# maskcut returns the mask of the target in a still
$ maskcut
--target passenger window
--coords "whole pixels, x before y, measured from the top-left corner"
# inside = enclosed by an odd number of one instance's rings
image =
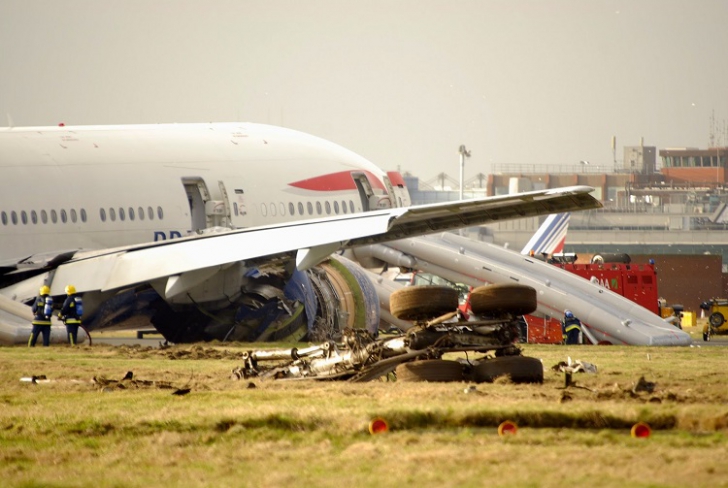
[[[109,216],[111,221],[115,221],[116,219],[116,213],[114,209],[112,208],[110,208],[109,211]]]
[[[70,212],[71,221],[74,223],[78,222],[77,221],[77,213],[75,209],[71,209]]]
[[[64,223],[68,222],[67,221],[67,214],[65,210],[66,209],[62,209],[60,214],[61,216],[61,221]]]
[[[334,201],[334,210],[335,214],[339,215],[339,205],[338,201]]]
[[[331,207],[330,202],[327,201],[326,200],[325,205],[326,214],[329,215],[331,214]]]
[[[24,225],[26,225],[28,222],[28,217],[26,211],[21,211],[21,220]]]
[[[345,215],[347,212],[347,205],[345,201],[342,201],[342,210]]]
[[[283,203],[279,203],[279,205],[280,215],[284,216],[286,215],[286,211],[285,206]]]
[[[149,206],[147,210],[148,212],[149,221],[154,219],[154,214],[153,210],[151,206]]]
[[[82,208],[80,211],[80,214],[82,222],[87,222],[87,214],[85,210],[85,209]]]
[[[53,224],[56,224],[58,220],[58,218],[56,210],[52,209],[50,212],[51,216],[51,220]]]
[[[48,216],[46,211],[42,209],[41,214],[41,220],[43,224],[47,224],[48,220]]]
[[[124,208],[119,207],[119,219],[122,221],[126,220],[125,219],[125,213]]]
[[[275,203],[271,203],[270,206],[271,216],[276,216],[277,212],[277,209]]]
[[[295,207],[293,203],[291,202],[289,202],[289,213],[291,216],[295,215]]]
[[[139,219],[143,221],[145,217],[145,215],[143,207],[139,207],[138,210]]]
[[[351,213],[355,213],[355,210],[354,203],[351,199],[349,202],[350,211]]]
[[[322,211],[321,201],[317,201],[316,204],[316,210],[318,215],[321,215]]]
[[[37,224],[38,222],[38,216],[35,210],[31,211],[31,220],[33,224]]]
[[[135,221],[135,212],[133,208],[131,207],[129,207],[128,210],[129,219],[133,221],[134,219]]]
[[[163,220],[163,211],[161,206],[158,206],[157,209],[157,213],[159,220]]]
[[[265,203],[262,203],[261,206],[261,215],[264,217],[268,216],[267,215],[267,207]]]
[[[6,212],[4,211],[0,214],[3,225],[7,225],[8,223],[8,217]]]
[[[11,219],[13,224],[16,225],[18,224],[18,217],[16,211],[12,211],[11,215]]]
[[[233,202],[234,214],[235,216],[239,216],[239,212],[237,202]]]
[[[101,208],[100,211],[100,218],[102,222],[106,222],[106,212],[104,208]]]
[[[298,211],[299,215],[304,215],[304,207],[302,202],[299,202],[298,205]]]
[[[313,213],[313,206],[311,202],[307,202],[307,210],[309,215],[312,215]]]

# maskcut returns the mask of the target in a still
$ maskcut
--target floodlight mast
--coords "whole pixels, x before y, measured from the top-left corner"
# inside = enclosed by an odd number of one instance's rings
[[[460,184],[459,199],[462,200],[464,199],[464,173],[465,157],[469,158],[471,156],[471,152],[466,149],[465,145],[460,145],[459,149],[460,159]]]

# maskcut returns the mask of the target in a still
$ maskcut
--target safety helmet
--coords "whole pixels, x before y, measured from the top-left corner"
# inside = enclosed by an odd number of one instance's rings
[[[50,288],[46,285],[44,285],[40,287],[39,292],[40,295],[46,295],[50,294]]]
[[[573,318],[573,314],[570,310],[566,309],[564,313],[565,317],[569,318]]]
[[[70,284],[66,286],[65,289],[66,294],[70,295],[76,293],[76,289],[74,285],[70,285]]]

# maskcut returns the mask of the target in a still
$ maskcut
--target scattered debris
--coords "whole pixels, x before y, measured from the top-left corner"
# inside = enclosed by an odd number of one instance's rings
[[[554,365],[551,369],[558,372],[565,372],[567,371],[571,373],[583,372],[592,374],[596,374],[598,372],[598,368],[595,364],[584,361],[578,360],[572,362],[570,357],[568,357],[568,362],[562,361]]]
[[[30,377],[24,377],[20,378],[21,383],[22,382],[28,382],[33,384],[44,383],[48,383],[51,381],[45,376],[47,375],[34,375]]]
[[[644,376],[641,376],[637,383],[632,390],[633,393],[644,392],[651,393],[655,390],[656,384],[655,382],[649,382],[645,380]]]

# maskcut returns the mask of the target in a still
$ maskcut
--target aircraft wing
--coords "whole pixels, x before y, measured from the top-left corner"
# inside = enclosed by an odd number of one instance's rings
[[[264,257],[297,252],[297,267],[304,269],[316,264],[335,251],[346,248],[433,233],[498,221],[553,213],[598,208],[602,206],[590,193],[594,189],[585,185],[563,188],[404,208],[398,208],[269,226],[229,231],[167,241],[135,245],[107,250],[77,253],[72,260],[59,265],[52,273],[51,294],[62,294],[66,283],[73,283],[79,292],[114,290],[162,278],[170,278],[167,287],[173,286],[176,279],[201,280],[232,263]]]

